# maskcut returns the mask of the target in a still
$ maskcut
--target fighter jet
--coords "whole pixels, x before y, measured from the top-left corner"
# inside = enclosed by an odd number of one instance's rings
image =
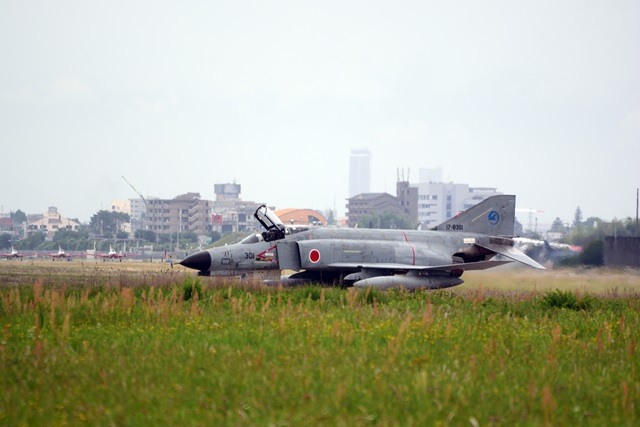
[[[317,283],[384,289],[393,287],[437,289],[463,284],[461,277],[465,270],[483,270],[515,261],[539,269],[545,268],[514,247],[515,195],[498,195],[487,199],[430,230],[368,229],[353,229],[314,227],[288,227],[266,206],[260,206],[253,215],[267,231],[250,235],[239,243],[198,252],[182,260],[179,264],[199,271],[198,275],[241,275],[249,271],[262,270],[292,270],[296,273],[280,278],[284,284]]]
[[[119,259],[121,262],[123,258],[132,257],[136,255],[134,254],[123,254],[122,251],[119,253],[116,252],[110,244],[109,251],[107,254],[95,254],[94,256],[98,257],[103,258],[103,261],[107,259]]]
[[[7,254],[0,254],[0,258],[6,258],[8,259],[13,258],[13,259],[26,257],[28,255],[17,253],[19,252],[15,250],[13,246],[11,248],[11,252]]]
[[[528,256],[540,262],[551,263],[556,263],[564,259],[578,254],[582,251],[582,247],[573,245],[542,240],[519,237],[518,238],[514,238],[515,246]]]
[[[59,249],[57,253],[52,253],[41,255],[44,257],[51,257],[54,262],[55,260],[56,259],[65,259],[70,260],[75,257],[82,257],[86,255],[82,254],[71,254],[65,253],[65,252],[59,245]]]

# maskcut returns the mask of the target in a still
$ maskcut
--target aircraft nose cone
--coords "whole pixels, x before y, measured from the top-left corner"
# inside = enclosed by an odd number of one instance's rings
[[[202,271],[210,270],[212,258],[208,251],[202,251],[191,255],[179,262],[179,264],[185,266],[185,267]]]

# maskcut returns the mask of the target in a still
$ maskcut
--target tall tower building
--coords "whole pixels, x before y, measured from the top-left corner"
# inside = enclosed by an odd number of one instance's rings
[[[350,158],[349,181],[349,198],[361,194],[370,192],[370,164],[371,154],[368,149],[352,149]]]

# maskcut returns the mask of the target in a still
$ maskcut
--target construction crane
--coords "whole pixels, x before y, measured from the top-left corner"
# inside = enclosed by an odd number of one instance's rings
[[[122,175],[123,180],[128,184],[141,199],[143,202],[145,206],[145,212],[148,207],[147,202],[141,193],[123,176]],[[143,231],[144,229],[144,225],[145,213],[142,213],[141,217],[140,218],[140,227]]]
[[[142,200],[146,207],[147,203],[145,199],[141,193],[123,176],[122,175],[123,180],[134,190]]]

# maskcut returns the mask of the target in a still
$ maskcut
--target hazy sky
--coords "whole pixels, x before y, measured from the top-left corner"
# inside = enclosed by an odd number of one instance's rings
[[[0,0],[0,162],[2,174],[0,201],[3,211],[43,212],[52,204],[64,215],[85,221],[113,200],[137,196],[121,177],[125,176],[142,194],[168,198],[190,191],[214,199],[213,184],[237,181],[242,185],[242,198],[282,207],[333,208],[344,214],[350,149],[368,147],[372,153],[372,191],[395,192],[397,168],[411,169],[411,181],[418,181],[419,167],[443,167],[444,180],[496,188],[502,192],[517,195],[518,207],[541,209],[540,223],[551,223],[556,216],[569,223],[579,205],[585,217],[620,218],[636,215],[636,189],[640,184],[640,1],[627,1],[313,1],[27,1]]]

